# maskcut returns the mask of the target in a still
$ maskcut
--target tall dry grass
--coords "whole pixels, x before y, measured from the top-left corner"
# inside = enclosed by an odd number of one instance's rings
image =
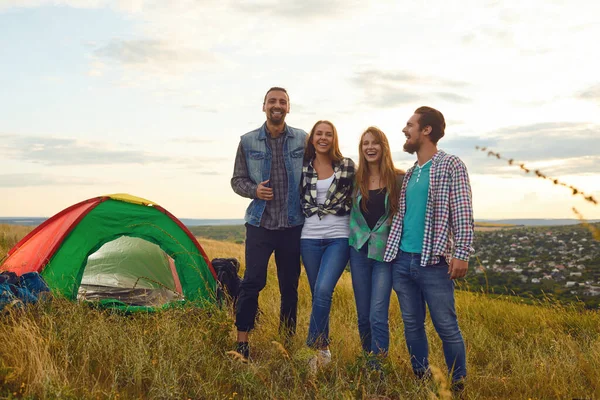
[[[33,230],[33,227],[20,226],[14,225],[4,224],[0,224],[0,260],[4,257],[7,252],[22,238],[31,231]]]
[[[365,371],[358,338],[354,301],[349,273],[344,273],[336,289],[331,315],[332,363],[314,378],[308,373],[305,340],[310,309],[310,294],[305,274],[301,275],[298,333],[284,349],[278,334],[279,297],[274,267],[272,263],[267,286],[260,296],[261,317],[256,330],[251,334],[252,362],[246,365],[230,354],[235,339],[232,314],[226,310],[187,308],[170,310],[153,314],[120,315],[57,299],[23,310],[8,310],[0,319],[0,397],[94,399],[98,398],[217,399],[339,399],[415,399],[448,398],[441,345],[429,320],[427,326],[431,347],[431,362],[437,372],[432,381],[420,382],[413,378],[403,337],[403,328],[395,295],[390,310],[391,347],[383,380]],[[564,307],[548,302],[538,306],[522,305],[518,299],[493,300],[482,293],[457,292],[457,305],[459,320],[467,346],[469,377],[464,399],[507,399],[600,398],[600,313]],[[202,244],[210,257],[236,257],[243,263],[244,246],[201,239]]]

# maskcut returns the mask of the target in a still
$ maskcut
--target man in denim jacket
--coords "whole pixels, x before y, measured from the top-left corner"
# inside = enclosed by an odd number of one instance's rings
[[[300,269],[300,237],[304,219],[300,206],[300,181],[307,133],[300,129],[293,128],[285,124],[285,117],[290,110],[289,97],[285,89],[273,86],[265,95],[263,107],[267,120],[261,127],[242,136],[237,152],[231,186],[238,195],[252,199],[245,214],[246,236],[245,246],[246,268],[240,291],[236,309],[237,351],[247,359],[249,354],[248,333],[254,326],[258,305],[259,292],[266,286],[268,260],[274,251],[281,297],[280,320],[280,332],[287,336],[295,333]]]

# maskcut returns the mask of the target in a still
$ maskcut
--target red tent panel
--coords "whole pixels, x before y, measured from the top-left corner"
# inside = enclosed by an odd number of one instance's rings
[[[170,270],[174,280],[175,286],[177,293],[182,294],[183,294],[182,288],[178,274],[176,268],[173,258],[169,257],[168,256],[169,266]]]
[[[40,225],[25,237],[9,252],[9,256],[0,267],[0,270],[12,271],[19,275],[29,272],[40,272],[53,255],[66,236],[81,219],[99,203],[105,199],[101,197],[97,197],[74,205],[57,214]]]

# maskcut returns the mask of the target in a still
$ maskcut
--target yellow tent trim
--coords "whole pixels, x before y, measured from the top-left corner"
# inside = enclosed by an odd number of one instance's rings
[[[156,205],[156,203],[152,201],[142,198],[134,196],[129,194],[123,193],[119,193],[115,194],[107,195],[105,196],[112,198],[110,199],[122,201],[130,203],[143,205],[147,206],[152,205]]]

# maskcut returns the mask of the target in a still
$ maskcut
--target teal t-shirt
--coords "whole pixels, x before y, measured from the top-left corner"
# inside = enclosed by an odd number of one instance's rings
[[[422,248],[424,236],[425,220],[426,209],[430,179],[431,159],[422,166],[416,166],[411,176],[406,188],[406,209],[403,222],[402,234],[400,244],[400,250],[412,253],[422,253]]]

